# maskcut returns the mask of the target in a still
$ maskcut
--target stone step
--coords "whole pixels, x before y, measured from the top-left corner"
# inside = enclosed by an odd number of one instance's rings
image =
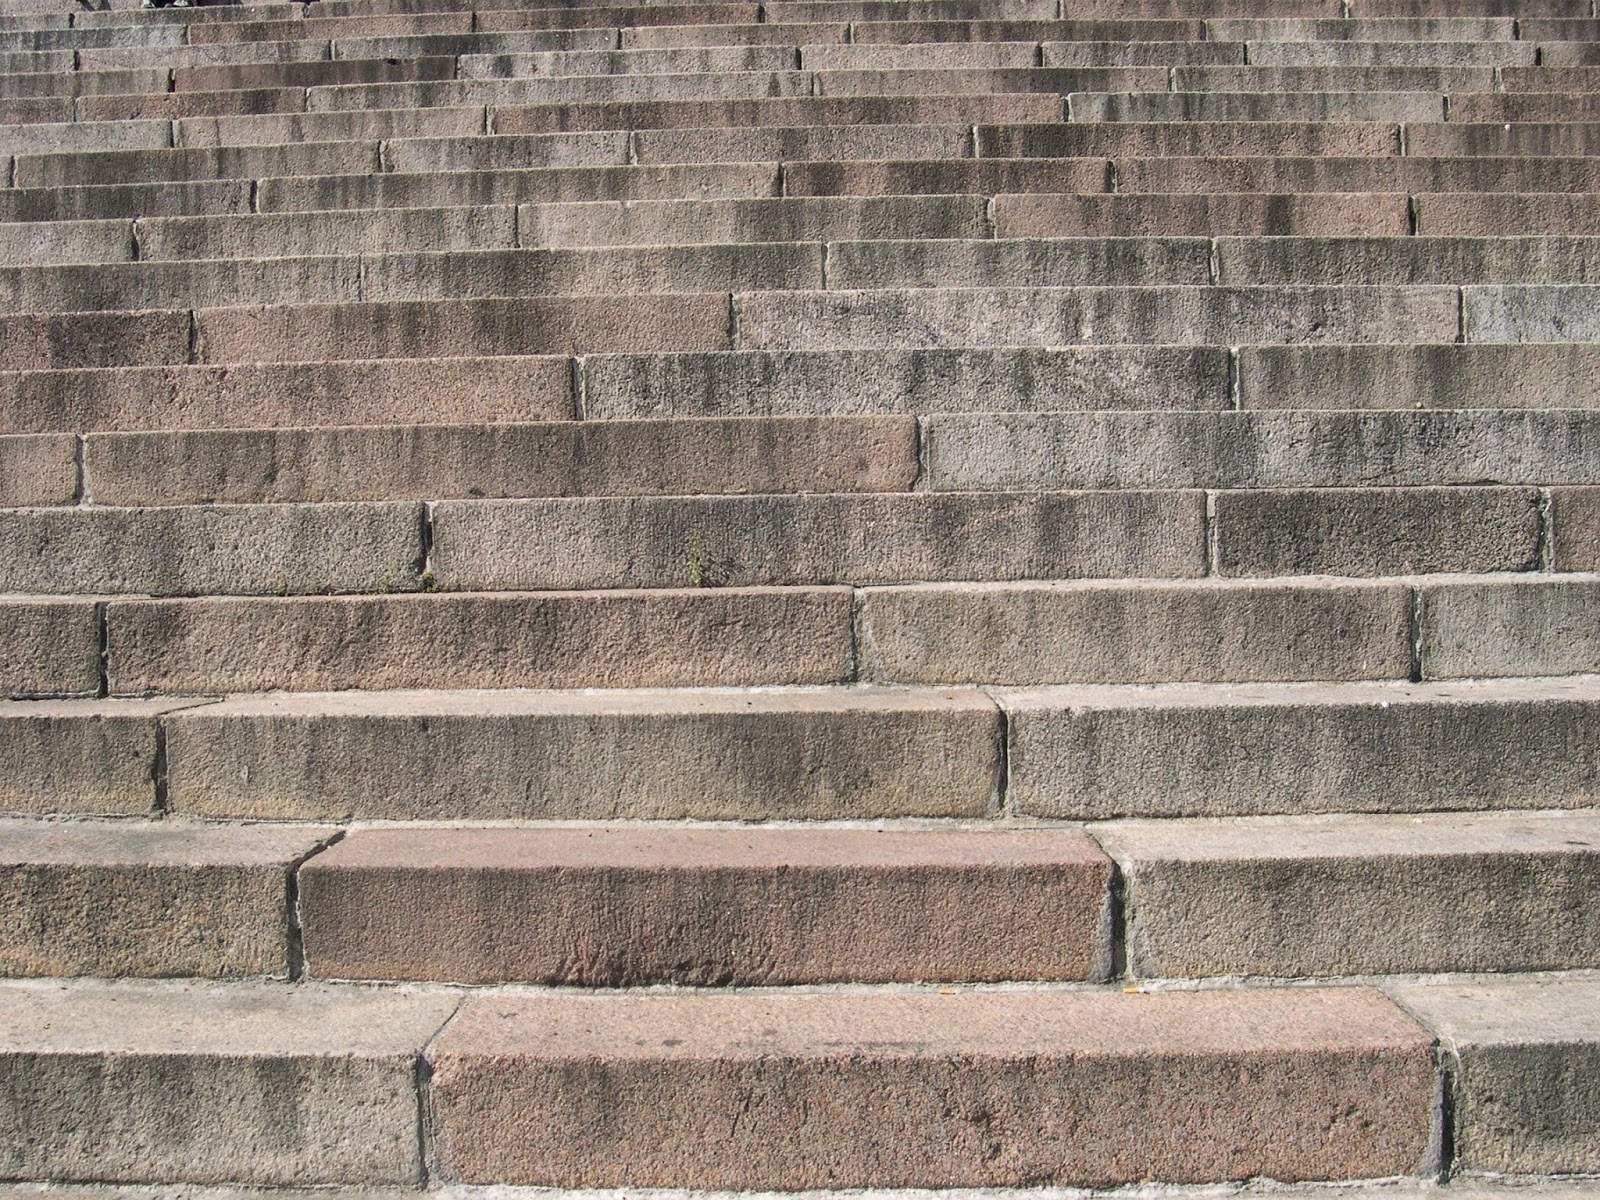
[[[1240,406],[1245,409],[1359,409],[1588,408],[1600,403],[1600,394],[1587,381],[1600,361],[1593,346],[1571,343],[1490,345],[1328,346],[1241,347],[1236,362]]]
[[[423,1050],[460,1004],[457,993],[250,983],[158,985],[44,982],[0,984],[7,1036],[0,1067],[9,1080],[0,1123],[9,1132],[3,1170],[10,1179],[226,1182],[266,1185],[416,1185],[424,1175],[417,1078]]]
[[[902,194],[1109,193],[1115,180],[1116,193],[1271,193],[1584,192],[1600,190],[1600,164],[1594,157],[1459,157],[1455,158],[1206,156],[1050,159],[1037,157],[868,162],[785,162],[782,182],[785,195]]]
[[[1293,235],[1370,237],[1405,236],[1411,233],[1411,198],[1403,194],[1267,194],[1263,193],[1171,194],[1060,194],[997,195],[993,201],[994,234],[1000,238],[1289,236]],[[1492,233],[1507,231],[1504,223],[1497,223]]]
[[[1437,684],[1385,683],[1045,687],[996,691],[995,698],[1007,715],[1007,811],[1026,817],[1078,820],[1197,817],[1579,808],[1593,801],[1599,765],[1591,748],[1593,723],[1600,715],[1600,691],[1593,677]]]
[[[64,370],[0,373],[0,433],[43,433],[104,430],[207,429],[565,420],[577,417],[574,375],[581,379],[585,415],[595,419],[1057,409],[1226,409],[1232,407],[1229,352],[1224,348],[1079,347],[1044,350],[951,350],[590,356],[577,363],[563,357],[470,358]],[[1521,347],[1536,357],[1511,365],[1512,380],[1546,387],[1546,407],[1555,397],[1554,369],[1580,380],[1600,378],[1582,357],[1539,355],[1544,349],[1578,351],[1580,347]],[[1502,393],[1493,377],[1476,404],[1493,404]],[[1420,378],[1460,376],[1443,361]],[[1596,406],[1573,386],[1566,407]],[[1350,405],[1378,403],[1382,396],[1354,396]],[[1290,370],[1276,362],[1261,370]]]
[[[1481,66],[1510,68],[1533,67],[1537,61],[1537,46],[1524,41],[1494,40],[1420,40],[1413,36],[1402,40],[1318,39],[1313,37],[1293,40],[1261,37],[1246,41],[1246,58],[1251,65],[1270,66],[1418,67]]]
[[[0,820],[0,856],[6,881],[6,934],[0,938],[0,969],[8,976],[202,976],[288,976],[296,966],[290,947],[293,895],[290,882],[300,862],[318,851],[336,831],[328,827],[255,825],[231,828],[188,826],[175,822],[55,822]]]
[[[1445,95],[1418,91],[1291,92],[1249,91],[1223,92],[1211,91],[1175,93],[1149,92],[1080,92],[1067,96],[1067,120],[1088,122],[1107,121],[1328,121],[1431,122],[1445,119]],[[1494,117],[1479,116],[1465,119],[1490,120]]]
[[[663,996],[472,993],[341,985],[21,983],[4,985],[9,1059],[34,1082],[4,1114],[23,1135],[8,1169],[15,1179],[89,1173],[100,1179],[230,1180],[259,1185],[346,1184],[330,1196],[370,1200],[389,1193],[353,1189],[418,1180],[425,1144],[448,1170],[545,1182],[759,1186],[881,1179],[922,1184],[1230,1178],[1270,1171],[1283,1178],[1394,1176],[1429,1169],[1434,1033],[1374,989],[1265,988],[1125,994],[1109,989],[930,990]],[[1461,1163],[1590,1163],[1582,1066],[1593,1053],[1595,984],[1583,978],[1516,977],[1388,986],[1389,992],[1444,1037],[1456,1092],[1455,1143]],[[914,1108],[887,1130],[850,1124],[819,1133],[811,1091],[823,1086],[916,1097],[958,1070],[971,1103],[1021,1116],[1005,1123],[1029,1136],[1000,1157],[941,1108]],[[1581,1181],[1512,1187],[1465,1178],[1443,1188],[1387,1185],[1399,1197],[1588,1199],[1596,1189]],[[525,1093],[554,1086],[570,1123],[541,1123],[537,1142],[506,1136]],[[1162,1110],[1108,1104],[1129,1072],[1201,1102]],[[617,1131],[604,1156],[580,1152],[594,1138],[581,1087],[636,1099],[597,1128]],[[1044,1096],[1074,1096],[1108,1133],[1062,1132],[1040,1120]],[[291,1132],[273,1116],[284,1070],[292,1068],[305,1097]],[[208,1132],[204,1152],[153,1116],[177,1104]],[[807,1171],[822,1135],[845,1171],[825,1181]],[[58,1187],[74,1200],[101,1195],[131,1200],[149,1188]],[[657,1095],[703,1097],[694,1111],[728,1115],[699,1125]],[[1326,1112],[1360,1112],[1360,1138],[1327,1132]],[[1131,1162],[1096,1148],[1127,1143],[1130,1129],[1139,1134]],[[1290,1077],[1296,1104],[1285,1107],[1277,1079]],[[10,1184],[5,1196],[33,1196],[39,1185]],[[640,1094],[634,1081],[647,1072],[659,1088]]]
[[[729,1189],[1109,1184],[1140,1179],[1187,1181],[1266,1175],[1284,1180],[1414,1174],[1428,1159],[1433,1072],[1430,1034],[1372,990],[1284,990],[1131,995],[1023,990],[1013,993],[641,996],[474,996],[430,1051],[435,1142],[441,1168],[464,1180],[564,1187],[659,1186]],[[531,1130],[519,1121],[535,1098],[556,1096],[548,1117]],[[889,1095],[896,1100],[875,1122],[844,1119]],[[1141,1087],[1185,1101],[1152,1107]],[[1347,1113],[1355,1133],[1329,1113]],[[996,1143],[991,1123],[1009,1131]]]
[[[34,701],[7,705],[0,730],[19,765],[6,784],[6,808],[26,812],[148,812],[159,728],[169,808],[195,817],[283,820],[781,820],[988,817],[996,813],[1002,768],[1002,720],[994,702],[978,691],[854,687],[536,692],[402,691],[236,697],[195,708],[189,722],[154,701]],[[122,750],[116,761],[68,757],[108,741]]]
[[[1600,872],[1600,817],[1593,810],[1573,812],[1282,817],[1117,822],[1091,827],[1121,868],[1129,932],[1128,963],[1134,977],[1317,977],[1425,971],[1534,971],[1596,966],[1600,908],[1593,897]]]
[[[770,99],[722,100],[651,100],[562,104],[556,103],[497,106],[495,129],[499,133],[522,134],[593,130],[856,124],[974,124],[1062,120],[1064,103],[1058,94],[999,94],[814,97],[804,96]]]
[[[1290,580],[1102,581],[888,586],[863,590],[857,624],[859,678],[915,685],[1210,682],[1224,683],[1496,678],[1596,673],[1600,655],[1588,630],[1600,598],[1591,575],[1424,576],[1413,585],[1399,580]],[[1552,628],[1563,630],[1563,640],[1551,640]]]
[[[123,506],[413,498],[895,492],[911,489],[919,474],[917,425],[911,417],[888,415],[643,421],[565,421],[533,424],[348,426],[340,428],[90,434],[79,453],[87,492],[97,505]]]
[[[1455,1099],[1451,1135],[1457,1161],[1467,1171],[1540,1173],[1595,1172],[1600,1166],[1600,1151],[1593,1136],[1595,1109],[1592,1093],[1584,1090],[1600,1045],[1600,988],[1592,979],[1550,977],[1539,979],[1479,979],[1456,984],[1391,985],[1389,994],[1438,1033],[1450,1065]]]
[[[64,431],[241,428],[414,424],[425,419],[477,423],[571,420],[576,416],[572,361],[564,357],[507,357],[207,366],[122,367],[1,374],[0,433],[47,433]],[[1213,369],[1226,374],[1225,355]],[[620,408],[622,399],[607,400]]]
[[[108,688],[112,695],[446,687],[684,687],[838,683],[850,675],[851,590],[847,588],[807,589],[696,589],[677,591],[168,600],[113,600],[105,606]],[[22,643],[47,619],[63,620],[76,602],[60,600],[57,612],[41,612],[39,604],[4,615],[25,627]],[[77,661],[78,647],[59,644],[47,651],[52,662]],[[19,653],[18,674],[43,672]]]
[[[1345,65],[1316,63],[1259,65],[1253,62],[1247,66],[1174,66],[1170,75],[1171,91],[1181,94],[1289,92],[1294,93],[1391,93],[1488,92],[1495,89],[1497,70],[1493,66],[1451,65]],[[1129,89],[1159,96],[1161,88]]]
[[[299,908],[308,976],[334,979],[512,981],[583,987],[664,984],[717,987],[806,983],[1105,979],[1111,970],[1110,864],[1092,840],[1078,830],[787,828],[700,828],[593,825],[561,828],[361,830],[299,871]]]
[[[1494,237],[1508,231],[1555,232],[1586,236],[1600,231],[1600,196],[1589,194],[1558,193],[1554,194],[1524,193],[1516,196],[1462,193],[1419,195],[1413,199],[1417,234],[1431,237]]]
[[[856,598],[844,587],[531,593],[140,599],[9,598],[0,604],[0,622],[14,651],[4,664],[6,693],[15,696],[202,694],[236,691],[507,687],[680,687],[834,683],[850,679],[913,685],[1340,681],[1558,676],[1595,673],[1600,655],[1593,632],[1600,593],[1593,576],[1540,574],[1379,579],[1156,580],[892,585],[864,589]]]

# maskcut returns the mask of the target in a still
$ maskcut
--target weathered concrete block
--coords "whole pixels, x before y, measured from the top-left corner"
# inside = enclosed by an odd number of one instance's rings
[[[45,594],[145,593],[154,595],[319,593],[407,589],[417,586],[423,554],[421,506],[402,504],[234,505],[139,509],[94,507],[0,510],[0,588],[13,592]]]
[[[74,263],[127,262],[134,257],[132,222],[125,220],[107,221],[76,221],[64,224],[34,223],[0,225],[0,252],[10,266],[35,266]]]
[[[1600,238],[1511,237],[1501,236],[1468,238],[1405,237],[1387,238],[1221,238],[1216,243],[1218,282],[1233,286],[1300,283],[1318,285],[1531,284],[1576,284],[1600,280]]]
[[[92,696],[99,693],[101,673],[100,625],[95,603],[89,601],[10,598],[0,601],[0,643],[5,649],[0,661],[0,686],[8,697]]]
[[[1490,65],[1386,65],[1376,66],[1323,64],[1271,65],[1252,64],[1247,66],[1210,66],[1174,67],[1171,74],[1172,91],[1185,94],[1224,93],[1345,93],[1447,93],[1492,90],[1495,86],[1496,68]],[[1345,43],[1311,43],[1318,46],[1337,46]]]
[[[1209,682],[1394,679],[1411,676],[1411,590],[1391,583],[1207,581],[1160,583],[1097,582],[943,585],[873,588],[862,596],[859,652],[863,677],[910,683],[986,682],[995,684]]]
[[[1053,349],[800,351],[678,355],[594,355],[583,360],[585,411],[591,418],[668,417],[896,412],[1082,409],[1230,409],[1228,352],[1222,347],[1150,347],[1080,347]]]
[[[987,200],[979,196],[918,196],[908,197],[772,198],[600,202],[524,206],[517,217],[521,247],[629,246],[909,238],[980,238],[988,236]]]
[[[1510,233],[1537,233],[1600,236],[1600,200],[1589,194],[1465,194],[1420,195],[1415,198],[1418,233],[1429,237],[1500,237]]]
[[[514,981],[605,987],[663,983],[742,986],[811,983],[1104,978],[1110,966],[1109,861],[1081,831],[658,828],[605,825],[558,830],[361,831],[301,870],[299,891],[308,971],[315,976],[351,979],[444,979],[476,983]]]
[[[257,203],[261,212],[290,212],[351,208],[439,207],[634,199],[675,199],[705,197],[772,196],[779,194],[777,163],[721,164],[640,167],[548,169],[445,173],[397,173],[303,177],[262,180]]]
[[[1279,1179],[1362,1177],[1413,1172],[1427,1152],[1433,1072],[1430,1036],[1382,997],[1363,989],[1279,990],[1140,995],[1029,993],[794,996],[786,995],[487,997],[469,1000],[430,1054],[440,1165],[471,1182],[498,1180],[553,1186],[671,1186],[721,1188],[904,1186],[1015,1186],[1027,1181],[1100,1185],[1143,1179],[1189,1181],[1267,1176]],[[1012,1132],[997,1155],[985,1122],[970,1119],[979,1111]],[[1152,1109],[1150,1094],[1176,1098]]]
[[[670,687],[837,683],[849,677],[851,594],[848,588],[818,588],[464,595],[112,601],[107,609],[109,690],[114,694],[445,687]]]
[[[1589,286],[1532,286],[1491,286],[1463,288],[1463,332],[1467,341],[1487,343],[1522,342],[1600,342],[1600,288]]]
[[[1000,719],[993,702],[976,690],[766,689],[759,690],[349,693],[235,698],[167,723],[168,793],[173,810],[212,818],[281,819],[630,819],[785,820],[988,816],[996,804],[1000,773]],[[460,790],[463,777],[475,781],[469,797]]]
[[[5,879],[0,964],[10,976],[287,976],[291,964],[287,909],[291,868],[335,832],[332,828],[299,826],[187,827],[171,822],[6,822],[0,822],[0,873]]]
[[[1007,715],[1010,805],[1025,815],[1082,820],[1128,817],[1163,817],[1579,807],[1600,791],[1600,756],[1596,755],[1593,728],[1600,715],[1600,694],[1586,681],[1536,680],[1435,685],[1401,683],[1200,685],[1148,687],[1062,687],[1000,692],[998,698]]]
[[[1313,40],[1264,41],[1248,43],[1248,56],[1250,64],[1271,65],[1302,65],[1319,64],[1374,67],[1479,65],[1505,67],[1534,64],[1537,47],[1528,43],[1505,40],[1445,41],[1438,40],[1406,41]]]
[[[974,132],[978,157],[1133,157],[1278,155],[1348,157],[1399,155],[1399,127],[1395,123],[1353,122],[1112,122],[1040,125],[980,126]],[[1185,51],[1202,48],[1212,43],[1181,44]]]
[[[373,173],[380,169],[377,142],[316,143],[299,145],[199,147],[164,150],[139,150],[90,154],[52,153],[18,156],[15,168],[15,186],[22,188],[84,186],[171,181],[185,182],[225,178],[258,179],[275,176]]]
[[[1320,120],[1393,122],[1438,121],[1444,120],[1444,97],[1440,94],[1417,92],[1315,92],[1293,93],[1233,92],[1138,93],[1084,92],[1067,96],[1067,114],[1070,121],[1316,121]]]
[[[77,438],[69,434],[40,434],[0,437],[0,504],[6,507],[66,505],[74,503],[78,489]]]
[[[262,303],[326,303],[359,300],[361,289],[359,258],[326,257],[312,258],[139,262],[42,268],[0,268],[0,302],[13,312],[73,313],[110,310],[128,311],[226,304],[246,295]]]
[[[10,813],[87,816],[139,816],[153,813],[156,804],[157,718],[195,702],[66,700],[20,702],[0,701],[0,751],[9,767],[0,787],[0,810]]]
[[[854,124],[992,123],[1060,120],[1062,107],[1058,96],[1017,94],[957,96],[795,97],[774,99],[621,101],[574,104],[511,105],[496,110],[496,132],[512,134],[594,129],[695,128],[709,126],[780,126]]]
[[[1532,488],[1364,488],[1336,489],[1225,491],[1215,495],[1212,527],[1216,574],[1264,577],[1306,574],[1374,576],[1446,572],[1532,571],[1538,569],[1543,542],[1539,492]]]
[[[1244,409],[1321,408],[1367,409],[1600,408],[1600,347],[1579,344],[1475,345],[1443,344],[1408,346],[1335,346],[1241,347],[1238,352],[1240,400]]]
[[[187,182],[48,188],[20,188],[0,190],[0,217],[7,221],[36,223],[56,221],[92,221],[110,218],[124,218],[126,223],[139,216],[244,214],[250,212],[251,183],[247,179]]]
[[[9,371],[183,363],[188,359],[190,317],[187,311],[152,311],[119,313],[0,315],[0,368]]]
[[[625,131],[602,131],[585,133],[517,136],[449,137],[416,137],[399,139],[384,147],[384,161],[391,171],[404,173],[610,166],[629,166],[629,134]],[[757,161],[763,156],[752,156],[729,161]]]
[[[691,497],[638,500],[606,499],[446,503],[436,506],[432,563],[442,586],[458,589],[719,586],[966,580],[1200,576],[1205,570],[1204,503],[1197,492],[1122,492],[1022,496],[944,495]]]
[[[995,235],[1002,238],[1154,237],[1281,236],[1406,236],[1409,232],[1408,198],[1403,194],[1371,194],[1273,195],[1259,194],[1165,195],[1148,193],[1109,195],[1000,195],[994,199]]]
[[[46,432],[58,430],[266,429],[299,426],[396,425],[422,420],[484,423],[573,419],[574,413],[570,359],[563,357],[504,357],[496,358],[359,360],[340,362],[70,370],[0,374],[0,430],[7,432]]]
[[[372,301],[543,295],[629,297],[663,293],[731,293],[756,288],[818,288],[824,286],[822,245],[802,242],[744,244],[466,251],[432,254],[370,256],[363,261],[362,298]]]
[[[471,138],[483,136],[488,130],[487,109],[481,104],[449,107],[363,111],[300,111],[185,116],[175,121],[175,143],[183,148],[239,147],[351,142],[369,139]]]
[[[472,208],[445,208],[393,211],[360,211],[305,214],[254,214],[236,217],[149,217],[136,222],[140,260],[290,257],[337,254],[346,256],[360,253],[457,251],[515,246],[517,215],[512,206]]]
[[[1549,493],[1549,512],[1551,531],[1549,554],[1551,568],[1560,571],[1600,571],[1600,488],[1580,487],[1576,488],[1552,488]]]
[[[274,985],[183,986],[11,984],[0,990],[6,1037],[0,1056],[0,1127],[8,1131],[0,1161],[10,1178],[313,1184],[407,1184],[422,1178],[415,1075],[421,1051],[459,1003],[455,995]]]
[[[909,490],[919,473],[917,429],[908,416],[683,421],[563,421],[546,424],[432,425],[93,435],[86,454],[98,504],[233,503],[653,494],[889,492]]]
[[[1594,476],[1600,421],[1580,412],[1321,412],[1305,411],[1222,413],[1163,412],[934,414],[924,419],[925,480],[931,489],[943,491],[1124,487],[1396,487],[1585,481]]]
[[[102,151],[158,149],[172,145],[170,123],[158,120],[90,120],[81,122],[0,125],[0,154],[19,156],[62,153],[95,154]]]
[[[1316,976],[1433,971],[1534,971],[1587,966],[1599,962],[1600,906],[1594,899],[1600,876],[1600,818],[1580,813],[1448,814],[1125,822],[1096,826],[1093,833],[1122,866],[1129,923],[1129,966],[1135,976]]]
[[[910,159],[915,160],[969,157],[973,154],[971,125],[923,122],[914,124],[779,126],[762,128],[644,129],[630,135],[638,163],[683,163],[700,161],[757,162],[840,161]]]
[[[1436,679],[1475,677],[1555,676],[1600,672],[1600,641],[1596,613],[1600,606],[1600,587],[1592,577],[1531,576],[1422,585],[1418,620],[1423,678]]]
[[[828,288],[868,290],[918,286],[939,287],[955,283],[978,286],[1091,286],[1111,278],[1127,285],[1209,285],[1211,277],[1211,242],[1200,239],[1154,238],[1073,238],[1057,240],[988,240],[954,239],[911,241],[900,235],[895,240],[836,242],[826,247],[826,281]]]
[[[1055,159],[956,158],[940,160],[906,161],[819,161],[787,163],[784,172],[784,192],[791,196],[947,194],[974,194],[993,195],[1010,192],[1038,191],[1105,192],[1110,190],[1109,163],[1101,158]]]
[[[1394,985],[1389,990],[1402,1004],[1442,1036],[1455,1059],[1453,1146],[1460,1162],[1467,1170],[1513,1173],[1593,1172],[1600,1163],[1600,1098],[1595,1085],[1600,1058],[1600,990],[1593,981],[1577,980],[1486,981],[1465,985]]]
[[[937,344],[985,347],[1141,342],[1184,345],[1244,342],[1453,341],[1459,321],[1456,288],[1230,288],[1192,287],[972,288],[871,291],[765,292],[736,296],[738,349],[912,348]]]
[[[451,301],[397,301],[365,305],[306,305],[202,310],[196,314],[196,360],[209,363],[284,361],[314,362],[372,358],[552,354],[662,350],[683,351],[728,349],[729,328],[728,296],[718,295],[605,296]]]

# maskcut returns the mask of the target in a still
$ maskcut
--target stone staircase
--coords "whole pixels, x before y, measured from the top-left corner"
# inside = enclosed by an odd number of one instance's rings
[[[333,0],[139,12],[127,2],[0,1],[0,756],[0,1196],[285,1195],[506,1195],[478,1188],[793,1190],[1360,1184],[1360,1195],[1600,1198],[1600,17],[1590,0],[803,0],[611,4],[561,0]]]

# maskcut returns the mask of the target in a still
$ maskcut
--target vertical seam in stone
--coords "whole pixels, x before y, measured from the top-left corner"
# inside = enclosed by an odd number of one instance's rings
[[[1218,550],[1218,532],[1215,509],[1217,491],[1208,488],[1204,494],[1202,531],[1204,543],[1204,577],[1213,577],[1217,576]]]
[[[729,293],[729,303],[728,350],[733,351],[741,349],[740,340],[740,328],[737,293]]]
[[[1407,212],[1408,236],[1416,237],[1418,233],[1418,210],[1415,196],[1407,195]]]
[[[88,442],[87,435],[79,433],[76,438],[75,449],[75,484],[74,505],[82,505],[92,503],[92,495],[88,472]]]
[[[1425,661],[1422,629],[1423,625],[1423,595],[1421,587],[1414,585],[1411,589],[1411,602],[1408,615],[1411,658],[1409,680],[1414,683],[1422,681],[1425,674],[1424,667]]]
[[[1555,528],[1553,522],[1553,496],[1550,487],[1538,488],[1539,535],[1536,562],[1536,570],[1543,572],[1552,571],[1556,548],[1555,541]]]
[[[637,130],[628,130],[625,145],[627,161],[627,165],[634,166],[639,164],[637,145]]]
[[[845,45],[853,45],[855,41],[854,35],[855,29],[855,22],[847,22],[845,28]]]
[[[787,196],[787,185],[785,169],[785,163],[779,160],[776,164],[775,180],[776,195],[781,198]]]
[[[435,1046],[457,1016],[464,1002],[465,996],[459,998],[456,1006],[422,1047],[417,1057],[414,1072],[417,1108],[417,1137],[420,1183],[425,1189],[435,1182],[455,1182],[441,1179],[433,1130],[433,1111],[431,1089],[433,1070],[431,1057]]]
[[[991,241],[998,238],[997,196],[990,196],[985,198],[984,215],[987,236]]]
[[[7,177],[7,188],[16,188],[16,182],[17,160],[15,155],[8,156]]]
[[[199,327],[197,310],[191,309],[189,313],[187,356],[186,363],[193,364],[200,362],[199,354],[201,337],[201,332]]]
[[[877,671],[871,653],[871,633],[865,610],[865,594],[861,587],[852,587],[851,617],[847,633],[845,682],[875,682],[881,673]]]
[[[923,416],[915,416],[917,472],[909,490],[914,491],[931,491],[929,464],[929,439],[927,435],[927,418]]]
[[[1243,411],[1240,347],[1231,345],[1227,350],[1227,385],[1231,411]]]
[[[824,291],[830,288],[831,244],[825,240],[820,243],[821,259],[821,286]]]
[[[165,81],[165,90],[168,94],[172,94],[176,92],[175,68],[168,68],[166,72]]]
[[[141,218],[135,217],[130,223],[130,234],[131,262],[140,262],[142,257],[141,236]]]
[[[97,647],[97,666],[98,674],[96,692],[97,698],[106,698],[109,694],[108,602],[102,600],[94,605],[94,622]]]
[[[258,180],[253,179],[249,180],[248,208],[251,213],[260,214],[259,199],[260,184]]]
[[[1461,345],[1467,343],[1466,330],[1465,298],[1465,287],[1457,287],[1457,319],[1456,344]]]
[[[421,506],[419,534],[419,562],[420,574],[425,577],[432,575],[432,556],[434,544],[434,501],[424,501]]]
[[[287,871],[285,924],[286,930],[286,977],[289,982],[298,981],[305,976],[307,965],[304,952],[299,889],[299,871],[306,862],[341,840],[347,831],[337,828],[329,837],[321,840],[305,853],[290,863]]]
[[[356,264],[357,276],[356,280],[357,302],[364,302],[366,298],[366,254],[358,254],[356,258]]]
[[[585,357],[581,355],[574,355],[571,360],[570,369],[572,409],[575,421],[587,420],[586,375],[586,364]]]
[[[989,700],[995,705],[998,716],[998,740],[997,773],[994,790],[989,808],[994,819],[1004,820],[1014,816],[1011,794],[1011,771],[1010,764],[1012,732],[1009,712],[990,694]]]
[[[1405,157],[1409,156],[1407,129],[1407,124],[1403,122],[1397,125],[1397,146],[1398,156]]]
[[[1220,241],[1216,237],[1209,240],[1208,253],[1208,262],[1207,266],[1209,283],[1214,286],[1220,284]]]
[[[1105,956],[1102,977],[1107,982],[1128,977],[1126,891],[1123,872],[1120,864],[1108,855],[1110,866],[1100,922]]]
[[[169,120],[167,130],[168,148],[178,148],[180,144],[180,132],[178,119],[174,119]]]
[[[151,768],[152,796],[152,817],[165,818],[170,811],[168,777],[167,729],[164,718],[157,718],[154,731],[154,747]]]
[[[521,213],[523,206],[519,203],[512,203],[511,210],[513,227],[511,245],[515,248],[520,249],[524,248],[522,242]]]

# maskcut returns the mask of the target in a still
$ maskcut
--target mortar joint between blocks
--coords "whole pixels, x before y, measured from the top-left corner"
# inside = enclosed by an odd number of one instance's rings
[[[433,574],[432,556],[434,547],[435,525],[435,501],[423,501],[421,507],[419,537],[419,559],[420,573],[425,591],[432,578]]]
[[[1216,501],[1218,493],[1215,489],[1207,489],[1204,494],[1202,528],[1204,547],[1204,576],[1209,578],[1218,576],[1218,527],[1216,517]]]
[[[109,652],[108,629],[108,601],[99,601],[94,605],[93,616],[94,628],[97,646],[97,666],[98,674],[96,692],[96,697],[103,699],[109,695]]]
[[[1413,586],[1411,590],[1408,618],[1408,628],[1411,660],[1408,678],[1411,683],[1421,683],[1425,676],[1425,649],[1423,635],[1423,593],[1421,587]]]
[[[308,965],[304,951],[303,928],[300,900],[299,874],[305,863],[342,840],[347,830],[341,828],[335,830],[289,864],[287,871],[286,887],[285,925],[287,946],[286,963],[286,977],[288,982],[297,982],[305,977]]]
[[[1540,572],[1552,572],[1556,549],[1553,516],[1553,495],[1550,488],[1543,487],[1538,490],[1537,504],[1539,517],[1539,527],[1536,568]]]
[[[575,420],[582,421],[587,419],[586,370],[586,357],[582,355],[573,355],[570,364],[571,392]]]
[[[992,818],[1002,822],[1013,820],[1016,815],[1011,793],[1011,777],[1012,730],[1010,715],[1004,706],[986,691],[998,714],[998,746],[996,786],[990,807]]]
[[[88,457],[88,434],[80,433],[76,438],[74,454],[75,478],[74,505],[88,505],[93,503],[91,482],[89,478]]]
[[[152,794],[152,816],[163,820],[170,812],[167,730],[165,720],[156,720],[154,734],[154,747],[151,770]]]

